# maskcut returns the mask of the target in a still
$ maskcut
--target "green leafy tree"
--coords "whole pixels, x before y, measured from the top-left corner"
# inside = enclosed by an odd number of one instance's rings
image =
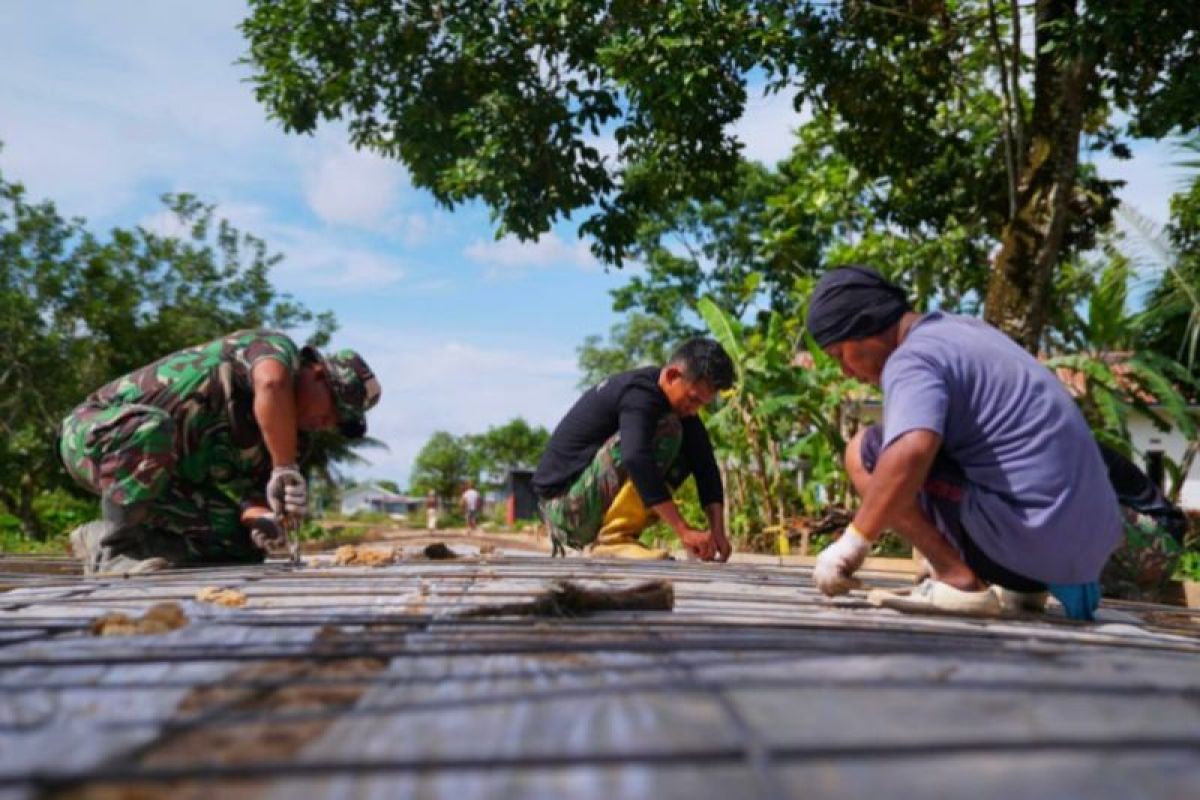
[[[1159,275],[1159,279],[1147,298],[1142,341],[1148,347],[1171,358],[1179,359],[1188,367],[1195,379],[1200,380],[1200,132],[1182,141],[1180,149],[1188,156],[1177,164],[1189,174],[1187,186],[1171,199],[1171,220],[1165,231],[1161,231],[1134,210],[1126,210],[1124,214],[1135,230],[1140,247],[1122,249],[1133,251],[1136,264],[1141,270]]]
[[[366,465],[370,461],[362,455],[362,451],[373,449],[388,449],[386,443],[372,437],[363,437],[356,439],[348,439],[335,430],[304,433],[301,437],[300,467],[311,482],[315,477],[318,488],[314,493],[322,508],[330,508],[339,503],[343,492],[356,484],[345,476],[345,467]]]
[[[843,377],[838,366],[818,348],[808,343],[809,362],[799,367],[792,362],[800,336],[799,321],[771,312],[764,331],[745,326],[707,296],[699,301],[699,311],[711,332],[738,366],[738,379],[732,390],[723,394],[719,409],[707,417],[706,422],[722,465],[732,509],[731,530],[757,550],[766,544],[760,537],[787,530],[791,519],[802,513],[814,513],[825,505],[843,499],[848,487],[839,462],[847,436],[857,427],[862,401],[868,397],[865,387]]]
[[[696,298],[707,295],[739,319],[757,315],[762,325],[771,311],[796,316],[804,304],[804,288],[831,263],[868,262],[879,266],[893,278],[913,288],[919,307],[936,300],[938,307],[976,312],[987,284],[986,254],[996,241],[989,231],[994,219],[978,205],[947,214],[944,203],[932,203],[912,189],[871,180],[835,149],[835,130],[827,119],[800,126],[792,154],[773,171],[750,163],[739,169],[738,180],[713,200],[680,204],[641,226],[633,253],[647,268],[613,293],[614,310],[652,315],[680,334],[697,332]],[[979,153],[972,168],[948,174],[938,164],[927,167],[945,182],[974,185],[991,169],[990,158]]]
[[[444,501],[452,502],[465,481],[472,478],[470,450],[464,439],[443,431],[438,431],[431,436],[415,458],[410,482],[413,493],[424,494],[431,490]]]
[[[1144,3],[990,0],[954,2],[690,2],[641,3],[600,0],[416,2],[397,5],[391,1],[253,0],[243,27],[257,97],[286,130],[310,134],[323,121],[346,123],[352,144],[404,161],[415,181],[447,205],[480,198],[492,209],[501,231],[532,239],[575,211],[589,214],[581,227],[603,259],[619,265],[634,248],[644,223],[685,203],[712,201],[737,178],[740,145],[728,127],[744,113],[750,76],[758,75],[833,126],[834,146],[869,182],[893,187],[900,202],[889,211],[891,223],[912,229],[925,220],[965,214],[980,217],[1000,244],[986,285],[986,318],[1034,350],[1056,304],[1051,292],[1064,252],[1084,246],[1113,206],[1111,187],[1091,179],[1078,163],[1082,141],[1128,156],[1123,135],[1159,137],[1200,124],[1200,64],[1196,60],[1200,7],[1192,0]],[[611,136],[616,156],[599,144]]]
[[[497,488],[501,485],[508,470],[514,467],[529,467],[537,464],[549,439],[549,433],[543,426],[531,426],[524,418],[517,417],[502,425],[492,427],[483,433],[464,437],[470,456],[471,473],[483,476],[487,486]]]
[[[111,230],[105,238],[90,232],[83,220],[63,218],[51,202],[30,202],[22,186],[0,176],[0,508],[18,519],[26,537],[43,538],[58,528],[38,508],[38,498],[57,488],[75,492],[58,460],[54,441],[62,418],[91,391],[110,380],[174,350],[241,328],[264,325],[284,329],[312,325],[316,344],[326,341],[335,324],[331,314],[315,315],[272,287],[268,273],[280,258],[269,253],[265,243],[216,218],[214,209],[187,195],[168,195],[163,201],[188,232],[179,239],[140,228]]]

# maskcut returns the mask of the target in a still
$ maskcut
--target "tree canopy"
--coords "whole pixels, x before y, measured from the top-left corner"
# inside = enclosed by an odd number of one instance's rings
[[[446,205],[479,198],[491,207],[501,231],[532,239],[575,212],[586,216],[580,228],[606,261],[620,265],[636,248],[644,226],[686,204],[716,200],[738,176],[741,147],[730,126],[743,115],[752,82],[782,93],[828,125],[829,144],[866,183],[906,202],[878,207],[886,223],[916,229],[936,219],[971,219],[999,244],[984,289],[986,317],[1030,348],[1037,348],[1054,303],[1051,290],[1064,253],[1090,235],[1112,209],[1111,188],[1089,177],[1078,162],[1081,144],[1127,155],[1127,135],[1159,137],[1200,124],[1200,10],[1193,0],[1141,3],[1050,0],[1022,5],[1012,0],[898,0],[795,3],[601,0],[415,0],[398,4],[388,0],[254,0],[243,26],[257,97],[286,130],[305,133],[330,120],[345,121],[353,144],[404,161],[414,180]],[[770,269],[793,269],[787,254]]]
[[[415,458],[410,482],[413,493],[424,493],[431,490],[444,499],[454,498],[468,480],[479,482],[484,488],[500,488],[509,468],[536,466],[549,439],[549,433],[543,426],[532,426],[524,418],[516,417],[504,424],[490,427],[482,433],[457,436],[441,430],[433,433]]]
[[[472,478],[469,450],[463,440],[445,431],[438,431],[433,434],[417,455],[414,461],[410,483],[411,492],[421,494],[431,491],[444,500],[448,500],[456,496],[466,481]]]
[[[470,453],[472,471],[491,487],[500,487],[509,468],[536,466],[549,439],[549,433],[543,426],[532,426],[523,418],[517,416],[505,424],[491,427],[481,434],[467,435],[465,443]]]

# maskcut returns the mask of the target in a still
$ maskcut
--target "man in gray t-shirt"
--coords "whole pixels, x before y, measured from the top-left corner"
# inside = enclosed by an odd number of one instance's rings
[[[850,375],[883,388],[884,423],[857,434],[847,448],[846,466],[863,502],[847,532],[820,556],[813,576],[826,594],[845,592],[874,539],[886,528],[894,529],[929,559],[934,578],[917,589],[908,603],[982,614],[999,610],[999,593],[988,591],[988,583],[1019,593],[1004,595],[1008,601],[1032,605],[1039,593],[1050,590],[1073,618],[1091,618],[1099,597],[1098,578],[1106,560],[1119,543],[1123,532],[1117,501],[1099,450],[1081,413],[1053,374],[1003,334],[979,320],[938,312],[921,315],[911,311],[903,291],[866,267],[842,267],[824,275],[811,299],[808,326],[815,339]]]

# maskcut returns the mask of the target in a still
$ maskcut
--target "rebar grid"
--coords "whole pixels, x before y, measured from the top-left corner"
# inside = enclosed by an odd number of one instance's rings
[[[104,579],[78,582],[63,596],[44,591],[33,597],[0,597],[0,636],[0,676],[15,670],[98,667],[107,675],[120,667],[152,664],[310,662],[380,659],[389,663],[434,659],[461,661],[494,656],[642,656],[646,663],[570,665],[501,671],[479,669],[442,675],[377,673],[344,678],[165,680],[75,684],[50,681],[0,686],[0,696],[31,692],[205,689],[268,692],[295,686],[397,687],[526,680],[549,675],[582,680],[578,686],[494,690],[481,695],[402,702],[361,702],[349,708],[244,711],[234,699],[192,715],[168,714],[90,723],[97,732],[142,728],[155,730],[156,737],[90,769],[0,773],[0,786],[52,792],[80,785],[403,774],[455,771],[482,772],[647,766],[745,765],[754,781],[754,796],[787,797],[776,767],[825,759],[915,760],[961,754],[1200,752],[1200,736],[1049,737],[1023,743],[994,736],[907,744],[773,746],[757,732],[710,670],[740,668],[737,691],[768,692],[784,689],[895,691],[972,691],[996,696],[1012,693],[1048,698],[1094,694],[1135,698],[1176,698],[1195,705],[1200,688],[1113,680],[1077,684],[988,679],[782,677],[753,674],[753,668],[847,654],[953,658],[958,663],[1062,664],[1103,654],[1140,653],[1175,659],[1200,652],[1200,642],[1122,639],[1066,623],[1024,623],[998,630],[983,622],[878,617],[858,598],[832,605],[813,594],[805,572],[774,568],[511,559],[491,562],[409,563],[374,571],[268,568],[169,573],[132,581]],[[713,699],[740,745],[485,757],[295,759],[237,764],[147,765],[138,760],[167,737],[198,729],[387,717],[634,695]],[[193,620],[196,624],[313,631],[334,625],[347,637],[331,642],[239,642],[222,651],[187,641],[187,634],[122,640],[133,652],[16,653],[36,645],[44,651],[79,643],[88,621],[68,616],[22,618],[19,612],[41,608],[144,607],[154,602],[190,599],[200,585],[235,586],[259,600],[304,596],[306,604],[218,611]],[[568,580],[621,583],[649,577],[671,578],[680,596],[676,612],[620,612],[570,620],[460,619],[452,614],[474,604],[532,598],[538,590],[490,584]],[[377,601],[404,603],[422,584],[434,588],[421,602],[423,614],[401,614]],[[49,717],[0,728],[0,732],[32,732],[56,719]],[[366,596],[377,602],[326,604],[321,601]],[[596,683],[618,671],[621,681]]]
[[[331,776],[443,772],[497,772],[509,770],[561,770],[585,767],[684,766],[695,768],[744,763],[745,753],[739,746],[654,751],[645,749],[607,752],[551,753],[505,756],[353,760],[304,759],[231,765],[208,764],[142,767],[106,766],[84,772],[39,772],[24,776],[0,775],[0,788],[27,787],[43,791],[59,791],[86,783],[92,785],[116,783],[151,784],[184,781],[214,781],[248,779],[293,779]],[[769,747],[770,762],[777,764],[830,761],[886,762],[909,759],[946,758],[965,755],[1030,755],[1060,753],[1128,755],[1139,753],[1177,752],[1200,755],[1200,735],[1191,737],[1127,737],[1112,739],[1069,737],[1023,741],[988,738],[928,741],[914,744],[781,746]]]

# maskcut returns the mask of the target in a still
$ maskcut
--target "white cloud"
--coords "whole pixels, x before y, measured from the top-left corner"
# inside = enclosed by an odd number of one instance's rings
[[[274,282],[285,290],[312,289],[343,293],[372,292],[395,284],[406,278],[407,270],[399,261],[378,250],[343,243],[321,233],[303,228],[287,226],[277,226],[268,229],[266,237],[272,249],[283,253],[286,259],[272,271]]]
[[[379,377],[383,391],[381,402],[369,415],[369,434],[388,443],[389,451],[364,451],[372,465],[354,469],[355,474],[395,479],[406,484],[413,459],[432,433],[441,429],[457,435],[479,432],[521,415],[532,424],[553,427],[576,398],[577,369],[573,355],[559,344],[523,343],[508,347],[484,344],[452,338],[435,339],[426,332],[349,326],[335,336],[335,346],[357,348]]]
[[[409,272],[399,261],[382,251],[340,241],[336,235],[297,226],[280,224],[270,220],[268,209],[252,204],[231,204],[216,207],[216,217],[226,219],[242,231],[255,234],[267,241],[270,251],[284,255],[284,261],[273,268],[272,277],[283,290],[293,292],[299,289],[314,289],[343,293],[368,292],[391,286],[405,279]],[[190,237],[190,228],[169,210],[165,209],[143,218],[138,224],[156,234],[186,239]]]
[[[794,130],[812,118],[806,108],[804,113],[797,113],[792,106],[793,94],[785,90],[766,96],[756,95],[755,87],[751,87],[744,115],[731,126],[730,132],[745,145],[743,155],[750,160],[755,160],[771,166],[787,157],[795,143]]]
[[[245,12],[244,3],[223,0],[204,4],[122,3],[119,14],[108,4],[58,3],[43,7],[0,3],[0,27],[8,32],[0,57],[0,135],[6,146],[1,156],[6,176],[25,182],[34,196],[54,198],[67,213],[104,217],[116,214],[144,195],[175,189],[211,191],[211,187],[276,180],[285,157],[278,144],[284,136],[269,122],[242,79],[247,70],[234,65],[242,46],[234,27]]]
[[[335,151],[319,155],[314,163],[306,164],[304,182],[305,199],[313,210],[324,222],[378,230],[396,204],[400,190],[407,185],[406,171],[398,164],[369,152],[359,151],[347,146],[341,146]]]
[[[521,275],[531,269],[543,269],[567,266],[588,270],[599,269],[598,262],[582,239],[570,244],[552,232],[544,235],[534,242],[524,242],[511,235],[492,241],[477,239],[464,250],[464,254],[473,261],[489,267],[485,277],[492,278]]]

